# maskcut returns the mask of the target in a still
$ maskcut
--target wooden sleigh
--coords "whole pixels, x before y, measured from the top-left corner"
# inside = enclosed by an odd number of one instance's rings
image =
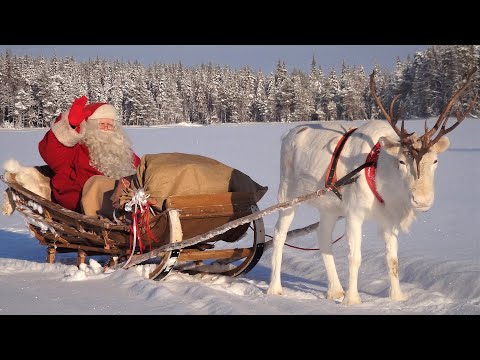
[[[253,214],[258,208],[252,193],[232,192],[168,197],[160,208],[156,208],[150,217],[148,229],[144,226],[140,227],[140,236],[145,247],[142,252],[138,243],[132,252],[132,228],[129,223],[114,222],[106,218],[88,216],[67,209],[30,191],[10,178],[0,176],[1,180],[6,183],[8,200],[14,209],[23,214],[34,237],[47,248],[46,262],[54,263],[56,253],[77,252],[77,265],[84,263],[86,256],[101,255],[109,255],[106,265],[115,268],[122,267],[127,268],[129,259],[136,256],[143,256],[155,253],[151,258],[140,263],[145,266],[147,276],[151,279],[160,280],[173,269],[190,273],[210,273],[235,276],[248,272],[257,264],[263,253],[265,241],[264,223],[261,217],[235,227],[193,245],[184,239],[195,238],[233,221]],[[169,243],[178,245],[172,250],[158,251],[161,247],[168,247]],[[149,241],[147,230],[154,239]]]

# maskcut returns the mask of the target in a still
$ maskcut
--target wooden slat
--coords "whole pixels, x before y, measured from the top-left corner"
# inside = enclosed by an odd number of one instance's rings
[[[105,249],[100,247],[94,247],[82,245],[72,244],[67,244],[59,243],[55,242],[57,248],[73,249],[71,250],[74,251],[83,250],[92,253],[92,252],[97,253],[121,254],[125,252],[121,250],[116,248]],[[44,245],[49,246],[53,245],[54,241],[55,241],[54,236],[51,232],[45,235],[40,234],[31,224],[30,228],[34,235],[40,243],[40,244]]]
[[[56,233],[48,232],[42,233],[36,229],[32,230],[49,241],[52,245],[54,242],[57,246],[62,245],[74,245],[89,246],[93,247],[97,246],[101,247],[100,245],[94,244],[88,241],[83,237],[75,237],[71,235],[65,234],[60,235],[57,231]]]
[[[112,254],[121,254],[125,252],[119,249],[106,249],[99,247],[94,247],[82,245],[68,244],[60,244],[56,243],[57,248],[65,248],[72,249],[72,251],[75,251],[82,250],[88,253],[93,253]],[[48,242],[45,242],[44,245],[50,245],[52,244]]]
[[[235,213],[248,211],[255,202],[251,193],[237,193],[227,192],[229,193],[209,194],[202,194],[183,196],[171,196],[166,199],[166,208],[168,209],[173,208],[181,210],[181,216],[195,215],[208,216],[212,216],[209,214],[217,214],[221,216],[227,216]]]
[[[44,223],[49,225],[59,232],[87,239],[100,244],[103,244],[104,242],[102,238],[95,234],[84,232],[80,232],[77,230],[70,227],[64,225],[53,220],[50,220],[46,218],[42,218],[41,215],[38,215]],[[22,209],[18,209],[19,212],[22,212]],[[25,214],[25,216],[29,217],[29,214]]]
[[[248,256],[252,254],[252,248],[238,248],[234,249],[212,250],[201,251],[193,249],[183,249],[180,254],[179,261],[194,261],[210,259],[229,259],[234,257],[239,258],[243,258]]]
[[[248,210],[232,213],[231,211],[220,212],[220,211],[210,213],[206,213],[202,211],[198,211],[198,209],[186,208],[182,208],[180,211],[180,219],[206,219],[211,218],[224,217],[229,220],[225,221],[227,222],[244,216],[250,215],[252,212]]]

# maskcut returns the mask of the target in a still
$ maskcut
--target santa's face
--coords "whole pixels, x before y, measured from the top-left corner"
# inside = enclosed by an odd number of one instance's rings
[[[121,177],[130,175],[135,172],[135,168],[132,163],[133,159],[133,155],[130,142],[123,129],[120,124],[111,119],[88,119],[85,124],[85,134],[82,142],[88,147],[90,158],[90,164],[107,176],[117,179]]]
[[[102,131],[111,131],[115,130],[115,123],[113,119],[103,118],[99,119],[97,119],[98,125],[98,129]]]

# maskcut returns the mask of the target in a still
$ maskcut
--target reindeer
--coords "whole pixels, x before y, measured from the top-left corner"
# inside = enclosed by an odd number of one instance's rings
[[[430,210],[434,200],[434,177],[437,164],[437,155],[447,150],[450,142],[445,135],[455,129],[471,111],[478,95],[473,98],[466,112],[456,111],[457,120],[452,126],[445,128],[452,107],[470,83],[476,68],[467,75],[467,81],[450,99],[433,127],[429,130],[425,119],[425,134],[406,133],[403,119],[401,129],[397,127],[400,110],[394,115],[394,105],[399,96],[393,99],[387,113],[376,93],[374,81],[375,71],[370,75],[370,92],[386,120],[372,120],[345,135],[345,129],[341,125],[329,124],[294,127],[282,137],[280,180],[277,201],[282,202],[327,186],[331,191],[324,196],[309,201],[305,203],[317,209],[321,216],[316,231],[317,239],[327,274],[328,282],[327,299],[335,300],[343,298],[342,304],[349,305],[362,303],[357,285],[361,256],[362,224],[366,221],[376,221],[379,233],[384,238],[386,245],[386,259],[390,281],[389,298],[402,302],[408,297],[401,291],[398,272],[397,239],[400,231],[407,232],[417,212]],[[296,207],[280,210],[274,232],[271,277],[267,294],[282,295],[281,276],[282,252],[288,230],[294,218]],[[345,218],[345,235],[348,246],[349,275],[348,288],[345,293],[338,276],[332,252],[332,233],[336,223],[341,217]],[[354,182],[337,189],[334,183],[336,176],[341,177],[362,165],[366,167],[359,172]],[[334,149],[342,148],[341,153]]]

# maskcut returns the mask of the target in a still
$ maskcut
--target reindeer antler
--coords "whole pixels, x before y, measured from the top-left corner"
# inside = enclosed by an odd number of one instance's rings
[[[444,109],[440,115],[435,125],[429,131],[425,121],[425,134],[420,137],[422,144],[422,150],[428,151],[428,149],[434,145],[441,137],[455,129],[473,109],[474,105],[475,105],[478,94],[475,94],[466,112],[464,114],[459,110],[456,111],[456,115],[457,119],[456,123],[446,129],[446,124],[450,116],[450,111],[453,105],[467,88],[470,84],[474,74],[478,70],[475,66],[467,75],[467,78],[463,86],[461,87],[455,92],[447,103]],[[440,130],[432,141],[430,139],[440,127]]]
[[[399,99],[400,94],[396,95],[393,99],[389,107],[389,113],[387,113],[380,100],[376,93],[374,79],[376,72],[375,68],[370,76],[370,90],[373,97],[378,107],[379,107],[386,119],[400,138],[402,144],[407,142],[407,138],[413,133],[406,133],[404,125],[404,120],[402,120],[402,125],[400,130],[396,125],[401,113],[401,107],[395,117],[394,112],[394,103]]]
[[[448,128],[446,128],[446,124],[450,115],[450,111],[453,105],[467,88],[470,84],[474,74],[478,68],[475,67],[468,72],[466,81],[452,96],[446,105],[432,129],[428,130],[426,120],[425,123],[425,133],[417,139],[421,145],[414,147],[413,144],[414,140],[408,137],[414,133],[406,133],[404,126],[404,120],[402,120],[402,126],[400,130],[396,125],[400,112],[400,110],[396,119],[393,114],[394,104],[399,95],[395,96],[390,105],[389,113],[386,112],[379,98],[376,94],[375,89],[374,78],[376,71],[374,70],[370,76],[370,87],[371,93],[380,109],[387,120],[400,138],[401,145],[408,149],[409,152],[414,159],[417,165],[417,174],[419,174],[419,166],[423,155],[427,153],[432,146],[439,141],[441,137],[455,129],[465,118],[472,110],[476,102],[478,94],[475,94],[467,110],[464,114],[459,110],[456,111],[457,122]],[[440,130],[432,141],[431,138],[440,127]]]

